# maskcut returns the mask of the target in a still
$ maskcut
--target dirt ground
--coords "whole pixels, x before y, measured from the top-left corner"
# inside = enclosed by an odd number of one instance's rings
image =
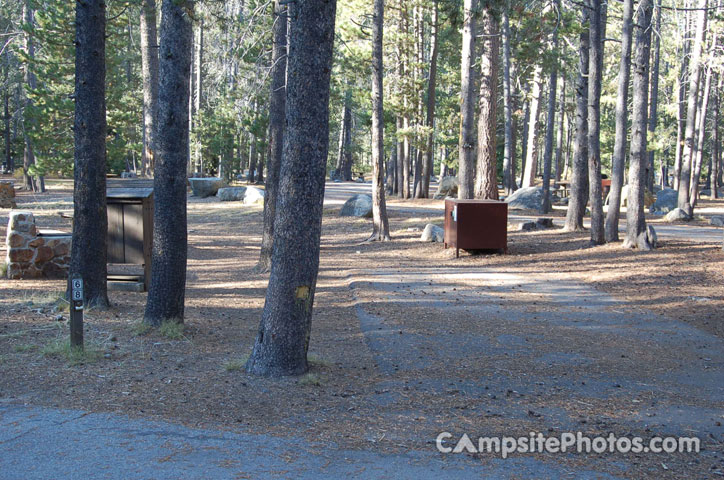
[[[274,380],[251,377],[243,373],[243,363],[252,347],[264,301],[267,275],[255,273],[262,219],[261,207],[189,197],[189,250],[185,327],[180,338],[141,328],[146,293],[110,292],[112,307],[109,311],[89,311],[86,315],[86,341],[92,354],[69,361],[57,345],[68,337],[67,314],[60,297],[64,281],[0,281],[0,400],[56,407],[123,413],[133,416],[161,418],[193,426],[261,431],[282,435],[292,432],[320,446],[332,443],[353,448],[431,448],[430,430],[454,427],[502,431],[506,428],[523,431],[543,427],[533,412],[520,419],[466,413],[466,403],[451,383],[448,396],[408,394],[410,384],[425,380],[413,374],[398,376],[389,388],[383,387],[390,378],[379,369],[360,328],[355,305],[362,300],[375,315],[399,318],[408,328],[424,330],[427,322],[449,321],[421,304],[404,309],[353,291],[349,284],[361,270],[396,269],[403,273],[421,266],[465,268],[477,267],[550,280],[577,281],[618,298],[627,311],[654,312],[724,338],[724,254],[720,244],[666,240],[650,254],[624,250],[618,244],[589,248],[587,233],[562,233],[559,229],[526,233],[509,230],[509,255],[461,255],[460,260],[439,244],[418,242],[425,223],[442,223],[441,218],[394,209],[400,206],[435,204],[433,200],[390,201],[393,242],[361,244],[371,230],[370,220],[338,216],[339,208],[325,208],[320,272],[315,305],[310,355],[312,371],[303,377]],[[57,184],[45,195],[19,194],[19,208],[34,210],[40,228],[69,229],[69,225],[56,212],[71,209],[69,184]],[[473,381],[475,373],[462,373],[458,366],[440,363],[424,375],[442,379],[451,368],[459,378]],[[577,415],[591,419],[608,408],[605,402],[573,406]],[[673,475],[667,469],[651,475],[652,460],[642,459],[631,473],[654,477]],[[516,296],[535,306],[536,292],[500,292],[500,296]],[[625,358],[611,358],[610,371],[628,368]],[[5,237],[7,209],[0,212],[0,236]],[[569,402],[562,396],[547,400],[564,409]],[[671,460],[685,470],[688,459]],[[384,401],[394,393],[396,402]],[[476,288],[474,281],[462,287]]]

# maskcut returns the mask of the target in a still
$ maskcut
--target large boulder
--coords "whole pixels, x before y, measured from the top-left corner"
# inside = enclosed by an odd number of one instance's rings
[[[343,206],[340,212],[340,216],[372,217],[372,196],[365,194],[357,194],[348,199]]]
[[[247,187],[225,187],[219,189],[216,195],[220,201],[242,201],[244,200]]]
[[[437,192],[434,196],[435,199],[441,199],[445,198],[449,196],[456,196],[458,192],[458,187],[459,185],[457,177],[453,176],[445,176],[440,180]]]
[[[668,213],[663,219],[667,222],[688,221],[692,220],[690,216],[680,208],[675,208]]]
[[[658,213],[665,214],[677,208],[678,196],[678,191],[670,188],[665,188],[657,193],[655,202],[651,205],[650,210],[651,213]]]
[[[713,226],[717,226],[720,227],[724,226],[724,216],[712,216],[710,220],[710,224]]]
[[[265,195],[265,190],[255,187],[247,187],[244,196],[243,203],[246,205],[259,204],[263,204]]]
[[[216,195],[219,189],[225,185],[223,179],[216,177],[208,177],[206,178],[189,178],[189,183],[192,189],[193,195],[204,198]]]
[[[532,186],[518,189],[511,195],[504,200],[508,205],[509,210],[540,210],[542,205],[543,189],[542,187],[536,187]],[[554,199],[551,194],[551,203]]]
[[[0,198],[14,198],[16,195],[13,182],[3,181],[0,184]]]
[[[443,228],[433,224],[427,224],[421,235],[420,240],[424,242],[433,242],[444,243],[444,232]]]

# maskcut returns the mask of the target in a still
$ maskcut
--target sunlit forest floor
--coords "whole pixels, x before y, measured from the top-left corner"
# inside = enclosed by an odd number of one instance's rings
[[[435,454],[434,438],[443,431],[481,435],[526,435],[531,431],[554,433],[580,430],[593,434],[641,435],[699,435],[707,449],[703,454],[534,456],[542,461],[556,461],[572,474],[583,468],[631,478],[676,478],[685,473],[701,478],[724,472],[724,389],[724,254],[721,242],[695,243],[679,238],[660,238],[660,247],[649,254],[622,249],[618,244],[590,248],[587,233],[563,233],[558,229],[523,233],[509,227],[507,255],[456,255],[437,243],[420,243],[419,236],[426,223],[442,224],[441,200],[390,201],[391,243],[363,243],[371,231],[370,220],[339,216],[339,206],[325,206],[320,269],[310,347],[311,371],[303,377],[274,380],[250,377],[242,370],[258,328],[268,275],[253,271],[259,256],[262,207],[189,197],[189,249],[185,326],[182,332],[147,331],[141,324],[146,293],[110,292],[111,310],[86,312],[87,356],[67,359],[58,344],[68,338],[67,311],[61,298],[64,281],[0,281],[0,400],[165,419],[187,425],[304,437],[314,448],[330,445],[379,451],[423,450]],[[56,212],[72,210],[70,183],[51,183],[50,194],[19,194],[17,207],[35,212],[40,227],[69,230],[71,225]],[[5,236],[8,210],[0,211],[0,235]],[[719,208],[724,202],[708,201],[707,208]]]

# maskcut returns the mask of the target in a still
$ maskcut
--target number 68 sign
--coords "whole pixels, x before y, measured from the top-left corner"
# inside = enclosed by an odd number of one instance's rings
[[[71,297],[73,301],[78,302],[83,302],[83,280],[80,278],[73,278],[71,282]]]

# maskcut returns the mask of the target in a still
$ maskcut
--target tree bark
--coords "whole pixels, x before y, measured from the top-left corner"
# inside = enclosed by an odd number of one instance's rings
[[[588,156],[589,178],[589,198],[591,213],[591,243],[596,246],[605,243],[601,177],[600,138],[600,100],[602,84],[603,46],[603,29],[602,0],[590,0],[591,9],[590,26],[590,38],[588,108]]]
[[[506,197],[512,194],[515,189],[515,177],[513,173],[513,168],[515,161],[515,149],[513,143],[513,126],[511,80],[510,26],[509,24],[510,0],[506,0],[506,4],[502,13],[502,20],[503,30],[502,35],[503,57],[503,80],[504,134],[503,184]]]
[[[14,169],[11,145],[11,133],[10,124],[11,117],[9,108],[10,98],[10,86],[9,79],[10,63],[9,50],[6,50],[5,55],[5,86],[3,98],[4,108],[4,124],[5,158],[4,167],[12,174]]]
[[[699,185],[704,149],[705,133],[707,113],[711,87],[712,73],[713,68],[709,67],[707,69],[705,84],[701,97],[701,102],[697,116],[697,120],[699,124],[697,131],[697,142],[696,153],[691,175],[690,194],[690,203],[693,209],[696,205],[698,199]],[[716,44],[716,32],[713,38],[712,54]]]
[[[194,143],[193,147],[194,153],[194,160],[197,170],[201,173],[201,177],[205,176],[203,161],[203,157],[201,137],[201,122],[202,116],[201,112],[203,89],[203,63],[204,41],[204,28],[203,19],[197,23],[196,35],[196,39],[194,43],[193,63],[194,81],[194,112],[195,116],[194,127]]]
[[[25,113],[24,128],[23,127],[25,145],[23,166],[24,174],[24,190],[39,191],[39,179],[35,178],[30,172],[35,163],[35,157],[33,147],[28,131],[32,128]],[[32,69],[32,62],[35,57],[35,44],[31,34],[26,32],[24,36],[25,42],[25,53],[28,59],[25,66],[24,82],[29,90],[35,90],[37,81],[35,74]],[[30,0],[25,0],[23,7],[23,20],[26,25],[34,26],[34,11]],[[32,105],[32,100],[28,97],[25,98],[26,112]]]
[[[540,105],[542,65],[536,65],[534,69],[530,104],[529,111],[529,117],[527,130],[525,168],[524,168],[521,188],[533,186],[535,182],[535,178],[538,166],[538,131],[539,129],[538,120]]]
[[[656,11],[655,30],[656,33],[653,48],[653,62],[651,68],[651,83],[650,110],[648,122],[648,127],[649,137],[652,138],[655,133],[658,117],[658,104],[660,64],[661,16],[661,6],[655,6]],[[648,161],[647,190],[653,193],[655,177],[655,152],[653,149],[648,152]]]
[[[712,132],[713,142],[712,149],[712,163],[710,179],[711,198],[715,199],[719,198],[718,189],[719,182],[718,181],[721,160],[720,129],[719,131],[720,113],[720,101],[722,78],[724,78],[720,75],[718,76],[717,87],[715,92]]]
[[[678,196],[678,207],[691,217],[694,210],[690,202],[690,190],[692,167],[692,163],[696,155],[696,146],[695,139],[697,107],[699,88],[702,46],[705,38],[707,0],[698,0],[697,6],[700,10],[696,14],[696,30],[693,48],[689,66],[689,88],[687,100],[687,109],[686,126],[684,134],[684,146],[681,159],[681,169],[679,173]]]
[[[474,166],[476,147],[476,142],[474,126],[474,104],[475,92],[474,83],[473,60],[475,49],[476,23],[474,18],[478,0],[464,0],[464,17],[461,64],[461,112],[459,142],[459,148],[458,199],[469,199],[474,197]]]
[[[625,166],[625,159],[628,124],[628,98],[631,61],[631,52],[634,4],[633,0],[624,0],[621,50],[622,50],[619,70],[617,96],[615,115],[616,122],[615,127],[615,139],[612,163],[611,187],[609,195],[609,203],[605,223],[605,242],[614,242],[619,240],[618,232],[622,189]]]
[[[560,97],[558,123],[556,138],[555,157],[554,164],[555,168],[554,173],[554,180],[556,184],[561,180],[562,165],[563,143],[565,118],[566,100],[566,76],[564,71],[561,80],[561,93]]]
[[[140,24],[143,101],[143,145],[141,175],[145,176],[149,175],[155,151],[154,139],[154,131],[158,108],[158,75],[159,63],[156,18],[156,0],[142,0]]]
[[[279,173],[281,168],[285,120],[286,97],[287,33],[288,17],[286,7],[280,4],[279,0],[275,0],[274,7],[272,64],[269,115],[269,136],[270,150],[267,169],[267,180],[265,186],[263,228],[260,257],[257,267],[257,271],[264,272],[270,271],[273,242],[274,227],[279,181]]]
[[[193,32],[192,23],[194,3],[190,0],[163,0],[160,42],[159,83],[159,106],[156,130],[156,162],[154,176],[154,226],[151,282],[144,317],[146,323],[157,326],[166,321],[183,323],[186,277],[187,251],[186,168],[188,160],[188,114],[189,82],[193,45]]]
[[[651,44],[651,24],[653,5],[652,0],[640,0],[636,25],[636,42],[633,66],[633,95],[632,118],[632,131],[629,176],[629,194],[627,210],[627,234],[623,246],[627,248],[637,248],[641,250],[650,250],[656,246],[649,236],[645,221],[644,206],[647,156],[647,127],[648,105],[650,50]]]
[[[311,330],[312,310],[319,263],[321,225],[328,143],[329,92],[333,45],[336,0],[307,0],[292,4],[288,69],[286,125],[275,227],[272,266],[261,323],[254,347],[246,367],[248,373],[267,376],[297,375],[308,371],[307,354]]]
[[[583,222],[588,196],[588,133],[587,129],[588,123],[588,77],[589,55],[589,14],[587,8],[583,8],[581,23],[584,27],[579,36],[579,73],[576,85],[576,129],[570,188],[570,195],[564,230],[569,231],[580,231],[584,229]]]
[[[480,85],[478,126],[477,143],[477,171],[475,191],[475,198],[498,200],[497,173],[497,138],[496,134],[497,118],[497,91],[499,64],[499,26],[489,5],[482,11],[481,27],[483,38]]]
[[[372,63],[372,156],[373,171],[372,186],[373,210],[373,232],[368,240],[375,241],[390,241],[389,225],[386,207],[384,184],[384,150],[383,131],[384,127],[383,108],[383,40],[384,0],[375,0],[374,5],[373,27],[372,38],[373,42]]]
[[[430,37],[430,66],[428,82],[426,112],[426,125],[429,129],[427,136],[427,145],[424,158],[424,162],[422,166],[422,184],[420,197],[429,199],[430,195],[429,188],[433,167],[434,136],[436,95],[436,86],[439,36],[438,13],[438,0],[433,0],[432,27]]]
[[[75,103],[74,136],[75,147],[74,160],[74,216],[72,234],[71,261],[69,279],[79,275],[84,281],[84,305],[103,309],[109,306],[106,286],[107,265],[106,156],[105,49],[105,2],[101,0],[89,0],[85,2],[76,2],[75,67]],[[71,287],[68,282],[68,294]]]
[[[542,189],[543,197],[541,205],[541,213],[545,214],[550,212],[551,208],[550,197],[550,180],[554,146],[553,142],[554,132],[556,125],[555,118],[558,70],[557,65],[554,65],[550,74],[546,132],[543,166],[543,176]],[[552,48],[555,53],[558,47],[558,25],[553,32]],[[555,5],[557,13],[560,14],[560,0],[556,0]]]

